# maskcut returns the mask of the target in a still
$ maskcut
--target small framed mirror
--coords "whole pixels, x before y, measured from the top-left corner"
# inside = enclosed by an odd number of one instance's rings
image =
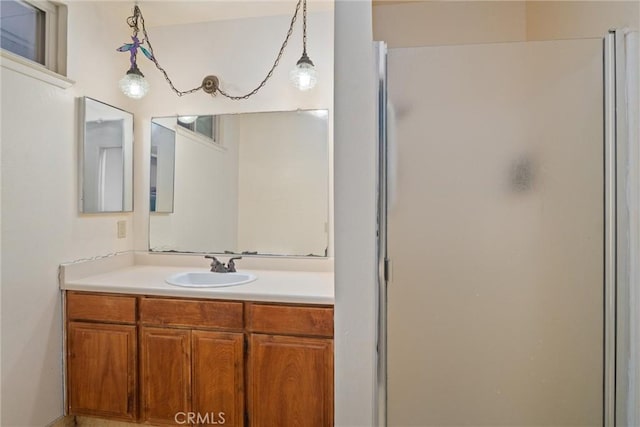
[[[83,97],[80,101],[80,171],[80,213],[90,213],[129,212],[133,210],[133,114],[91,98]]]

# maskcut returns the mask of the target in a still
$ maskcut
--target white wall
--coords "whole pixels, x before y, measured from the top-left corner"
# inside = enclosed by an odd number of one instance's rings
[[[290,84],[288,74],[302,52],[301,20],[299,21],[282,59],[272,78],[258,94],[245,101],[231,101],[219,95],[213,98],[203,92],[179,97],[172,92],[161,73],[146,59],[140,59],[139,66],[151,85],[150,93],[136,104],[136,140],[141,142],[135,148],[135,206],[147,206],[149,194],[149,175],[150,119],[155,116],[223,114],[240,112],[277,111],[301,109],[330,109],[329,135],[333,135],[333,13],[325,11],[315,12],[311,1],[308,13],[308,54],[315,63],[318,74],[318,84],[309,92],[300,92]],[[248,92],[257,86],[271,66],[289,25],[290,16],[271,16],[152,28],[153,22],[147,21],[149,32],[157,58],[179,88],[185,90],[199,85],[205,75],[212,74],[219,76],[223,88],[233,94]],[[135,209],[135,249],[146,250],[148,246],[148,209]],[[123,67],[127,63],[123,57]],[[144,15],[144,3],[141,7]]]
[[[376,181],[377,177],[376,114],[376,87],[374,83],[374,69],[371,18],[371,3],[347,0],[337,0],[335,14],[335,152],[334,157],[335,169],[335,426],[376,426],[375,414],[376,386],[376,321],[377,317],[376,296],[378,291],[376,284]]]
[[[97,2],[74,2],[69,4],[69,44],[68,77],[78,82],[71,88],[65,90],[5,68],[1,67],[2,117],[1,141],[2,259],[2,419],[0,424],[10,426],[36,426],[45,425],[62,415],[62,334],[61,303],[58,285],[58,266],[61,262],[132,249],[133,238],[117,239],[116,221],[125,219],[131,226],[131,214],[115,215],[82,215],[78,214],[77,97],[87,95],[125,109],[128,101],[119,93],[116,82],[124,69],[113,61],[120,55],[113,50],[126,40],[125,35],[113,30],[121,27],[129,5]]]

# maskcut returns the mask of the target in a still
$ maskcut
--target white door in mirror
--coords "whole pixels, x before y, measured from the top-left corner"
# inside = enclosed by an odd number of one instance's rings
[[[200,271],[198,272],[185,272],[176,274],[169,277],[165,280],[168,284],[185,287],[221,287],[241,285],[251,282],[258,278],[253,274],[237,272],[233,273],[227,273],[205,272]]]

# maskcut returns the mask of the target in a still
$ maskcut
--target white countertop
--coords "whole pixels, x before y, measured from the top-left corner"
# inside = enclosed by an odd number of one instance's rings
[[[67,290],[182,297],[274,302],[333,305],[334,297],[333,272],[265,270],[237,270],[241,272],[248,272],[258,276],[255,281],[242,285],[214,288],[188,288],[166,284],[165,279],[173,274],[190,271],[207,271],[209,269],[179,266],[133,265],[98,274],[61,281],[62,290]]]

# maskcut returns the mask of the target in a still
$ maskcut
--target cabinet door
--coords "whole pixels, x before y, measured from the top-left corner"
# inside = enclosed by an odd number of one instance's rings
[[[74,415],[93,415],[128,420],[135,420],[137,411],[136,380],[137,342],[135,325],[116,325],[76,322],[69,322],[67,332],[68,355],[67,359],[68,379],[68,412]]]
[[[200,420],[205,424],[222,424],[235,427],[242,427],[244,423],[244,339],[243,333],[225,333],[193,330],[192,335],[192,371],[193,393],[193,412],[209,419]]]
[[[176,424],[176,419],[182,421],[185,414],[191,411],[190,398],[191,377],[190,372],[190,330],[141,327],[141,368],[142,402],[142,420],[149,423],[168,424]]]
[[[333,425],[333,343],[331,339],[293,337],[251,334],[249,348],[249,418],[251,427],[268,426],[277,426],[325,427]]]

